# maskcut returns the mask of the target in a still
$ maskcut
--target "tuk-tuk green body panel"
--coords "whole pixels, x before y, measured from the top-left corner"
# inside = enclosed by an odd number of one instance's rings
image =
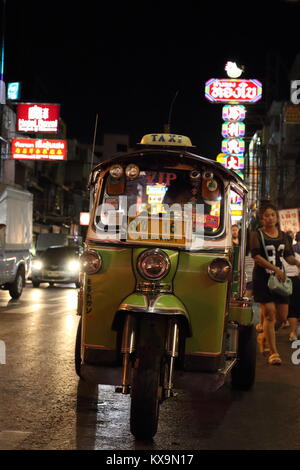
[[[241,325],[249,325],[252,323],[253,317],[252,306],[246,307],[229,306],[229,310],[228,321],[231,322],[236,322]]]
[[[227,283],[218,283],[210,279],[207,272],[208,264],[215,258],[216,254],[181,252],[173,250],[164,250],[172,261],[169,273],[163,281],[173,284],[173,294],[157,294],[150,304],[148,295],[135,292],[136,282],[142,279],[136,272],[136,261],[138,256],[145,248],[134,249],[130,248],[100,247],[89,247],[97,250],[102,259],[102,266],[98,274],[85,276],[85,294],[83,314],[87,320],[83,322],[83,341],[85,345],[112,349],[116,349],[116,333],[112,328],[112,323],[116,313],[121,310],[152,311],[169,314],[182,314],[192,326],[192,336],[186,339],[186,354],[196,353],[221,354],[222,348],[227,296]],[[240,311],[239,318],[244,315]]]
[[[153,312],[159,312],[169,314],[182,314],[188,319],[188,314],[182,302],[172,294],[160,294],[152,298],[144,294],[134,293],[123,300],[122,304],[119,306],[119,310],[123,310],[130,309],[138,311],[141,309],[146,311]]]
[[[219,255],[214,254],[198,253],[180,252],[178,266],[176,275],[174,279],[174,294],[183,302],[189,315],[192,327],[192,337],[186,339],[185,354],[198,353],[215,355],[221,353],[222,349],[224,327],[227,304],[227,293],[228,283],[219,283],[212,280],[208,275],[208,266],[211,261]]]
[[[85,286],[84,290],[83,309],[83,341],[85,345],[92,345],[109,349],[116,349],[116,333],[112,328],[112,321],[119,306],[126,297],[135,290],[136,280],[132,268],[132,250],[129,248],[119,248],[111,247],[99,248],[90,246],[90,248],[96,250],[100,255],[102,259],[102,267],[98,273],[91,275],[86,275],[84,280]]]

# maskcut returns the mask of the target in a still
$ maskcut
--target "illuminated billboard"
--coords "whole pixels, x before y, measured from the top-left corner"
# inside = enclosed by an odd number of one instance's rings
[[[67,159],[67,141],[63,140],[32,139],[12,139],[12,149],[11,151],[13,159],[34,160],[54,161],[57,160],[61,161]]]
[[[216,79],[212,78],[205,83],[205,96],[209,101],[217,103],[254,103],[261,99],[262,95],[262,85],[257,79],[232,79],[228,78],[222,79]]]
[[[222,123],[222,136],[226,138],[235,138],[244,137],[245,135],[245,125],[243,122],[235,121],[229,121]]]
[[[44,132],[55,133],[58,131],[59,115],[59,110],[60,106],[57,104],[41,104],[23,103],[17,105],[17,132],[33,133],[40,132]]]
[[[237,155],[229,155],[224,153],[220,153],[217,157],[217,161],[227,168],[235,171],[238,170],[243,170],[244,168],[244,159],[243,154]]]
[[[239,138],[227,138],[222,140],[222,152],[228,154],[240,154],[244,152],[245,150],[245,142],[243,139]]]
[[[19,82],[9,82],[7,88],[7,99],[10,100],[19,100],[21,95],[21,83]]]
[[[241,105],[224,105],[222,111],[222,116],[224,121],[243,121],[245,118],[246,114],[246,110],[245,106]]]

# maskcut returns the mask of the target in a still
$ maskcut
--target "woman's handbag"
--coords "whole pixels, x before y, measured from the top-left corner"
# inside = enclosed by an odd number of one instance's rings
[[[284,283],[279,280],[275,275],[271,274],[268,281],[268,286],[269,290],[278,295],[283,296],[289,296],[292,294],[293,288],[292,282],[290,278],[286,277],[286,279]]]
[[[271,292],[278,295],[286,297],[292,294],[293,288],[292,282],[290,278],[286,277],[286,279],[284,283],[277,278],[274,274],[270,274],[268,282],[268,287]],[[262,232],[258,230],[259,231],[263,247],[265,252],[266,258],[268,261],[268,257]]]

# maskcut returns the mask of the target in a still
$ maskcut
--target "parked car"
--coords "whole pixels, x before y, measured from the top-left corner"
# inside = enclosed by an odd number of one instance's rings
[[[33,195],[29,192],[10,185],[0,183],[0,289],[8,290],[10,295],[14,299],[18,299],[21,295],[30,271],[30,263],[31,257],[30,250],[32,242],[32,217]]]
[[[79,278],[80,264],[79,257],[82,251],[82,248],[77,246],[53,246],[48,248],[36,258],[32,261],[32,271],[31,275],[33,287],[39,287],[40,283],[46,282],[53,286],[56,283],[75,283],[76,287],[79,287],[80,283]]]

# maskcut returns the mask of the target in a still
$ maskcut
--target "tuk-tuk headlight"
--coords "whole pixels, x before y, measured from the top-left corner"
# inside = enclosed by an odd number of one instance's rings
[[[111,177],[115,179],[120,179],[123,174],[123,167],[117,164],[111,167],[109,171]]]
[[[149,280],[160,280],[165,277],[168,273],[170,269],[170,262],[169,258],[166,253],[159,249],[151,249],[143,252],[138,258],[137,262],[137,266],[138,270],[142,277]]]
[[[126,167],[125,172],[126,176],[130,179],[133,179],[139,176],[140,171],[138,166],[134,164],[130,164]]]
[[[208,274],[211,279],[217,282],[225,282],[229,280],[231,276],[232,271],[232,267],[230,262],[225,258],[215,258],[208,266]]]
[[[86,273],[89,274],[94,274],[99,271],[102,265],[102,260],[100,256],[96,251],[92,250],[87,250],[81,255],[80,260],[81,270]]]

